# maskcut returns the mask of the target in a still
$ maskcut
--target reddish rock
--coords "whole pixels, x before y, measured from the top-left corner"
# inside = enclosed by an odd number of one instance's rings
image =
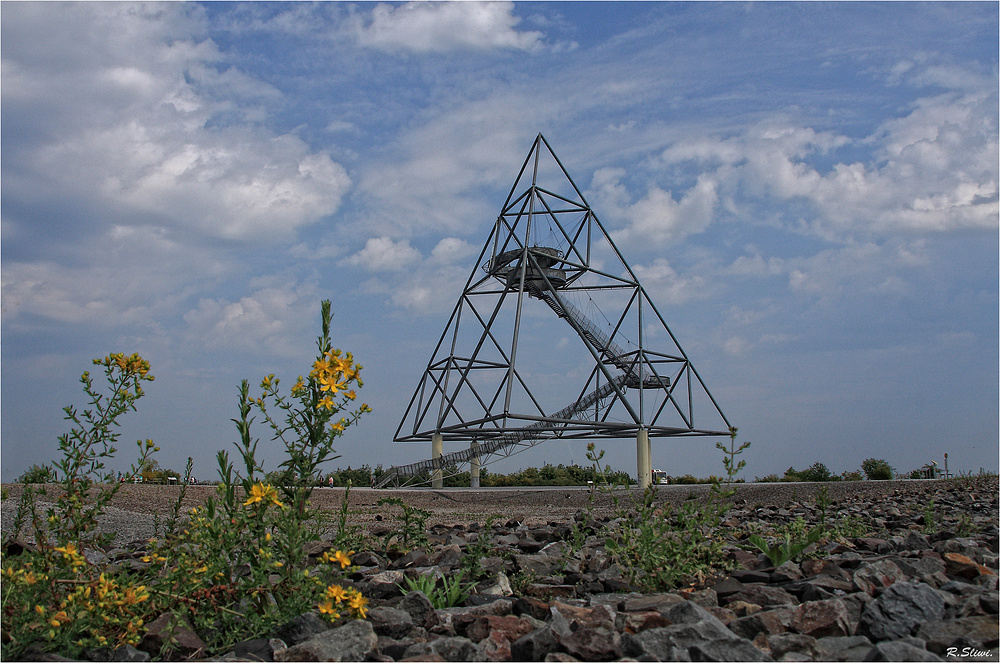
[[[466,629],[466,637],[477,643],[489,638],[496,642],[504,639],[509,643],[533,631],[535,627],[525,618],[511,615],[502,617],[489,615],[477,617]]]
[[[531,597],[520,597],[515,601],[513,609],[515,614],[526,614],[537,619],[545,620],[549,614],[550,604],[545,601]]]
[[[792,616],[790,628],[799,633],[817,638],[831,636],[845,636],[851,634],[851,622],[849,612],[847,607],[842,599],[836,598],[805,603],[797,607]]]
[[[876,596],[893,583],[907,580],[906,576],[896,564],[889,560],[881,560],[861,567],[855,572],[853,578],[854,584],[862,591],[871,596]]]
[[[622,632],[627,633],[636,633],[653,628],[658,628],[670,625],[672,623],[663,617],[659,611],[648,611],[647,612],[631,613],[620,613],[618,623]]]
[[[741,600],[736,600],[726,604],[726,608],[734,613],[738,617],[745,617],[761,611],[762,607],[755,603],[751,603]]]
[[[987,567],[977,563],[965,555],[959,553],[949,552],[943,555],[947,574],[961,577],[972,580],[981,575],[995,575],[995,573]]]
[[[555,620],[557,614],[565,619],[570,629],[575,630],[582,627],[593,628],[606,626],[613,629],[616,619],[616,613],[614,609],[605,605],[598,605],[590,608],[573,606],[557,602],[552,604],[550,611]]]
[[[706,606],[705,610],[720,620],[723,624],[727,625],[736,620],[738,615],[731,609],[717,606]]]

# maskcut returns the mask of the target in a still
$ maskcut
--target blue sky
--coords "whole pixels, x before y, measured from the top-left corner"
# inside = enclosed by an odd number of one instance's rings
[[[334,302],[334,342],[365,364],[362,397],[375,411],[341,439],[333,466],[402,464],[427,457],[429,448],[391,443],[397,424],[535,136],[542,132],[614,239],[742,439],[752,442],[746,472],[749,478],[821,461],[838,474],[876,456],[905,471],[948,456],[952,471],[998,468],[998,7],[996,3],[585,3],[243,4],[3,3],[2,8],[2,480],[54,458],[65,405],[85,406],[77,379],[94,358],[113,351],[140,352],[157,378],[121,429],[123,442],[151,437],[161,446],[160,464],[180,470],[192,455],[198,477],[214,476],[216,450],[232,447],[238,383],[274,373],[289,385],[311,365],[321,298]],[[578,370],[568,326],[539,318],[539,350],[550,359],[531,372],[540,389],[560,403],[564,377]],[[653,441],[653,465],[674,474],[720,474],[722,461],[709,438]],[[584,443],[552,441],[491,467],[496,470],[584,461]],[[635,471],[635,444],[626,440],[604,443],[611,465]],[[265,461],[272,469],[282,457],[265,439]]]

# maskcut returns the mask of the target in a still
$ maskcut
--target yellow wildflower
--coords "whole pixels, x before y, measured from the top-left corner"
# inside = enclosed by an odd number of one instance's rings
[[[334,375],[327,374],[323,375],[320,375],[317,380],[319,382],[321,391],[328,391],[335,395],[346,386],[344,382],[338,380],[338,376]]]
[[[325,592],[326,597],[335,601],[339,604],[347,597],[347,594],[343,587],[339,585],[330,585]]]
[[[325,408],[330,411],[334,410],[336,404],[332,397],[327,393],[317,404],[317,408]]]
[[[318,604],[319,612],[328,616],[331,621],[338,619],[341,616],[330,601],[325,601]]]
[[[257,483],[252,486],[250,495],[244,503],[245,507],[246,506],[267,501],[280,507],[285,506],[278,500],[277,491],[269,484],[265,485],[260,483]]]
[[[351,560],[349,556],[355,551],[350,551],[347,553],[342,552],[344,551],[337,550],[334,555],[334,561],[340,563],[342,569],[346,568],[351,565]]]
[[[348,599],[348,604],[352,609],[356,615],[363,619],[366,618],[367,608],[367,600],[360,592],[354,591],[352,595]]]

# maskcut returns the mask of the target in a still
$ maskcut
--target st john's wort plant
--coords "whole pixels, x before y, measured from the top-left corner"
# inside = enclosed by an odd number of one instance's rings
[[[364,404],[349,410],[356,398],[354,387],[361,387],[360,367],[350,354],[332,348],[329,334],[331,317],[329,300],[321,305],[322,333],[317,342],[318,354],[307,379],[300,376],[288,396],[279,391],[279,380],[270,374],[261,381],[262,396],[252,398],[247,380],[239,388],[236,446],[241,468],[235,467],[224,450],[217,455],[220,479],[217,496],[190,512],[188,525],[167,539],[147,561],[157,566],[161,581],[154,599],[188,615],[196,629],[203,626],[216,636],[210,645],[215,651],[234,642],[268,630],[303,612],[316,609],[328,620],[365,616],[365,598],[337,583],[339,575],[350,563],[350,550],[323,555],[318,565],[308,558],[306,543],[319,540],[323,519],[309,504],[314,479],[322,463],[336,458],[333,442],[371,408]],[[287,458],[278,466],[287,481],[277,487],[265,482],[265,473],[257,458],[258,440],[253,435],[254,412],[262,416],[274,439],[284,445]]]
[[[2,560],[1,659],[16,660],[30,647],[76,657],[87,646],[138,644],[141,628],[148,613],[148,591],[140,580],[127,572],[106,573],[88,561],[86,551],[110,541],[110,537],[97,534],[98,519],[122,484],[114,480],[103,486],[100,482],[109,477],[104,465],[116,455],[118,418],[132,409],[143,394],[142,383],[153,380],[148,363],[137,354],[114,353],[92,363],[103,367],[108,386],[108,394],[97,388],[89,372],[84,372],[80,380],[91,405],[81,412],[71,405],[63,409],[72,426],[70,432],[59,437],[60,460],[53,463],[62,490],[44,519],[38,514],[32,486],[25,486],[13,534],[17,534],[26,515],[30,514],[35,537],[35,548],[14,556],[5,554]],[[131,473],[137,472],[157,449],[151,440],[137,442],[140,456]]]

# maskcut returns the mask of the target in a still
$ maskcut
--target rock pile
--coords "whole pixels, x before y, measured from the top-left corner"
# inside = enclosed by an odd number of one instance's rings
[[[347,582],[370,599],[369,618],[332,627],[311,613],[300,616],[269,637],[240,643],[219,660],[329,661],[873,661],[996,660],[998,644],[998,498],[995,478],[969,487],[953,482],[935,482],[932,494],[900,491],[877,503],[860,498],[835,501],[823,510],[813,501],[773,503],[739,502],[726,514],[727,552],[735,570],[699,585],[657,594],[642,593],[604,548],[604,534],[613,523],[613,516],[578,513],[575,524],[557,521],[529,525],[512,519],[488,530],[475,523],[439,524],[429,528],[430,550],[393,554],[370,550],[355,554]],[[811,526],[823,516],[828,526],[863,521],[865,531],[833,538],[808,548],[800,561],[788,561],[774,569],[764,554],[754,553],[738,533],[778,526],[800,518]],[[454,579],[469,555],[484,550],[490,551],[477,560],[485,578],[462,605],[438,610],[422,592],[403,593],[404,579],[427,575]],[[116,660],[149,660],[141,648],[154,649],[156,636],[153,627],[138,651],[128,648],[115,652]],[[136,553],[108,551],[108,563],[121,563]],[[573,531],[592,532],[581,545],[571,545]],[[169,626],[173,637],[184,630],[175,623]]]

